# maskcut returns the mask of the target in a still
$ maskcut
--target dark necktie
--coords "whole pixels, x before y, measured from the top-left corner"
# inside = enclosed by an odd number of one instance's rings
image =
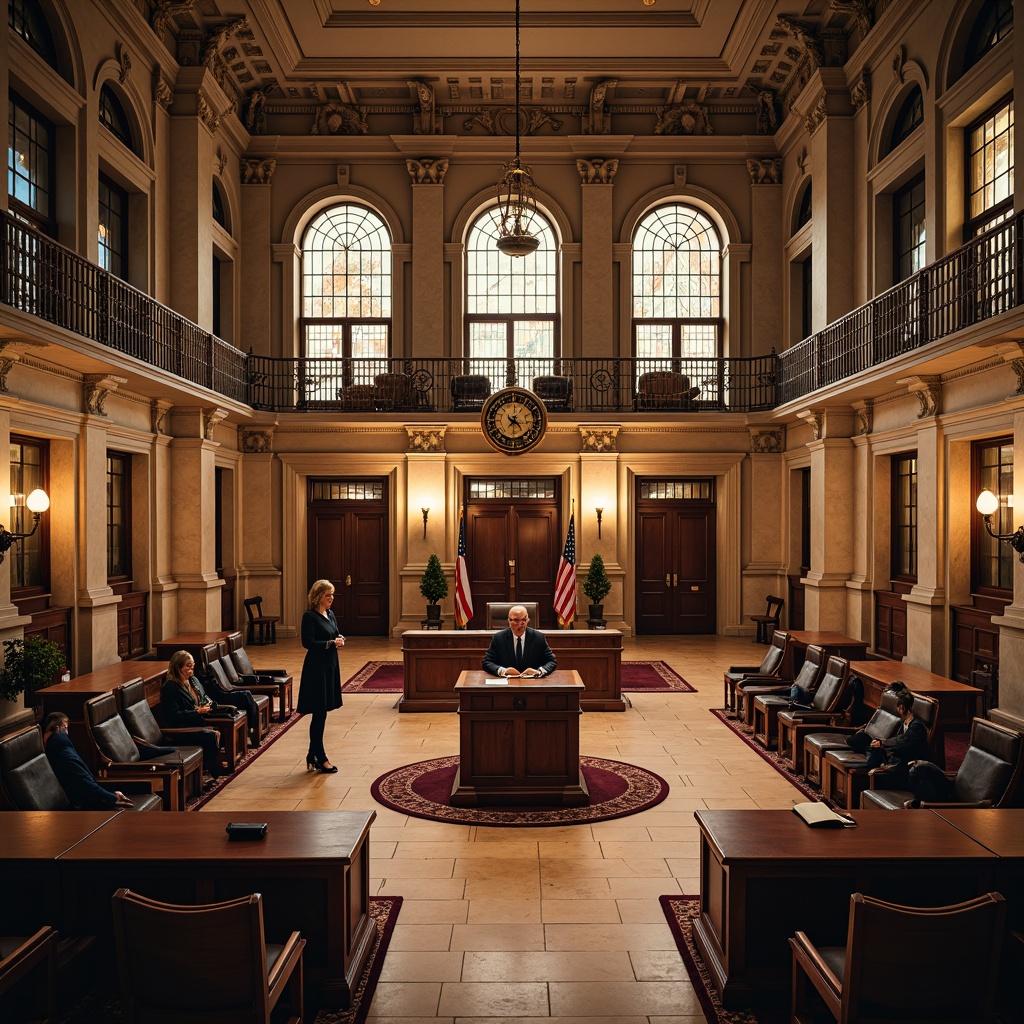
[[[517,667],[521,668],[522,666],[523,655],[522,644],[522,637],[516,637],[516,661]]]

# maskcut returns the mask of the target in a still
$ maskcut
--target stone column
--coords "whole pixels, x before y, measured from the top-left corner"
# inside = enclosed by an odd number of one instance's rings
[[[406,158],[406,164],[412,183],[412,351],[418,358],[443,357],[447,352],[445,340],[447,328],[444,305],[444,191],[443,182],[449,163],[448,158]]]
[[[242,430],[240,440],[244,455],[240,468],[239,534],[237,539],[236,562],[238,568],[236,601],[239,612],[243,598],[260,594],[264,599],[264,612],[277,615],[276,609],[284,609],[284,599],[281,593],[281,515],[282,499],[280,479],[273,448],[275,431],[271,426]],[[301,617],[302,608],[296,612]]]
[[[613,356],[614,322],[613,300],[612,219],[613,180],[619,164],[618,159],[579,158],[575,161],[581,180],[582,229],[582,279],[581,334],[586,354],[591,357]]]
[[[424,617],[426,602],[419,590],[419,583],[430,555],[437,554],[447,572],[452,569],[457,555],[459,496],[454,496],[454,506],[449,502],[446,487],[445,425],[410,425],[405,428],[408,435],[408,451],[406,457],[406,518],[407,526],[406,563],[401,575],[404,581],[402,599],[401,618],[408,623],[408,628],[417,628]],[[449,574],[449,596],[441,605],[446,628],[454,627],[454,576]],[[424,525],[423,509],[428,509],[428,519]]]
[[[632,565],[632,561],[625,549],[627,534],[626,526],[630,495],[621,493],[618,486],[620,457],[617,447],[618,424],[596,426],[579,426],[582,443],[580,457],[580,503],[576,510],[576,546],[578,586],[577,592],[578,622],[584,625],[588,617],[590,598],[583,594],[581,587],[594,554],[601,554],[612,588],[602,602],[604,609],[603,617],[611,628],[621,628],[624,617],[624,575],[623,564]],[[602,521],[598,537],[596,508],[602,508]]]
[[[770,344],[780,351],[783,347],[782,295],[784,290],[783,263],[778,257],[779,239],[785,234],[782,230],[782,159],[775,156],[757,159],[748,159],[746,163],[751,182],[751,233],[750,304],[749,323],[756,326],[758,351],[766,351]],[[738,339],[732,338],[732,355],[749,355],[756,339],[751,338],[741,352]]]
[[[246,351],[251,347],[257,354],[270,355],[272,305],[271,261],[271,180],[276,164],[276,160],[242,159],[241,164],[241,192],[242,214],[239,230],[239,265],[242,296],[239,339],[239,347]]]
[[[786,569],[785,533],[778,527],[783,521],[784,468],[783,453],[785,447],[783,430],[778,426],[749,426],[750,440],[749,466],[742,496],[743,508],[742,522],[749,536],[744,538],[747,556],[743,576],[743,595],[744,623],[747,615],[763,613],[765,598],[768,594],[786,597],[788,585]]]

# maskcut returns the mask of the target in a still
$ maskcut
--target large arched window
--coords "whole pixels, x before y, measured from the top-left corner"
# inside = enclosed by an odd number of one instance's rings
[[[469,227],[466,251],[466,288],[465,353],[471,360],[471,373],[488,375],[493,390],[509,383],[531,384],[533,375],[552,373],[552,360],[559,355],[558,278],[557,242],[549,220],[539,213],[534,217],[532,232],[540,239],[536,252],[523,257],[510,257],[496,249],[497,229],[491,210],[482,213]]]
[[[721,355],[721,241],[714,226],[706,215],[694,208],[679,203],[654,209],[639,223],[633,238],[633,313],[634,353],[639,361],[638,373],[680,369],[681,359],[717,356]],[[691,375],[696,369],[682,370]]]
[[[341,390],[348,386],[372,387],[376,375],[387,371],[391,345],[392,315],[392,262],[391,239],[385,223],[375,212],[361,205],[343,204],[324,210],[312,220],[302,239],[302,300],[301,333],[302,355],[321,360],[307,372],[313,375],[306,383],[306,399],[335,400],[342,397]]]

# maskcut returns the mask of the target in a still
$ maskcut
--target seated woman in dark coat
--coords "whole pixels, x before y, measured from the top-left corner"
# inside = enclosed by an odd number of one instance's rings
[[[194,659],[189,652],[181,650],[174,653],[169,661],[167,675],[161,691],[161,712],[166,727],[173,728],[203,727],[199,731],[181,738],[203,747],[204,770],[216,779],[221,773],[219,742],[219,733],[209,731],[208,715],[217,707],[206,693],[198,679],[194,679]]]

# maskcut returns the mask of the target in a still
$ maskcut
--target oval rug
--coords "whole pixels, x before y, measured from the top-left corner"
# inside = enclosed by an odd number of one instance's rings
[[[452,823],[498,826],[549,826],[596,822],[630,815],[654,806],[664,800],[669,791],[668,784],[657,775],[635,765],[589,756],[580,756],[580,764],[591,798],[590,805],[573,808],[452,808],[449,799],[460,758],[456,755],[406,765],[386,773],[373,782],[370,793],[376,801],[389,808],[411,816]]]

